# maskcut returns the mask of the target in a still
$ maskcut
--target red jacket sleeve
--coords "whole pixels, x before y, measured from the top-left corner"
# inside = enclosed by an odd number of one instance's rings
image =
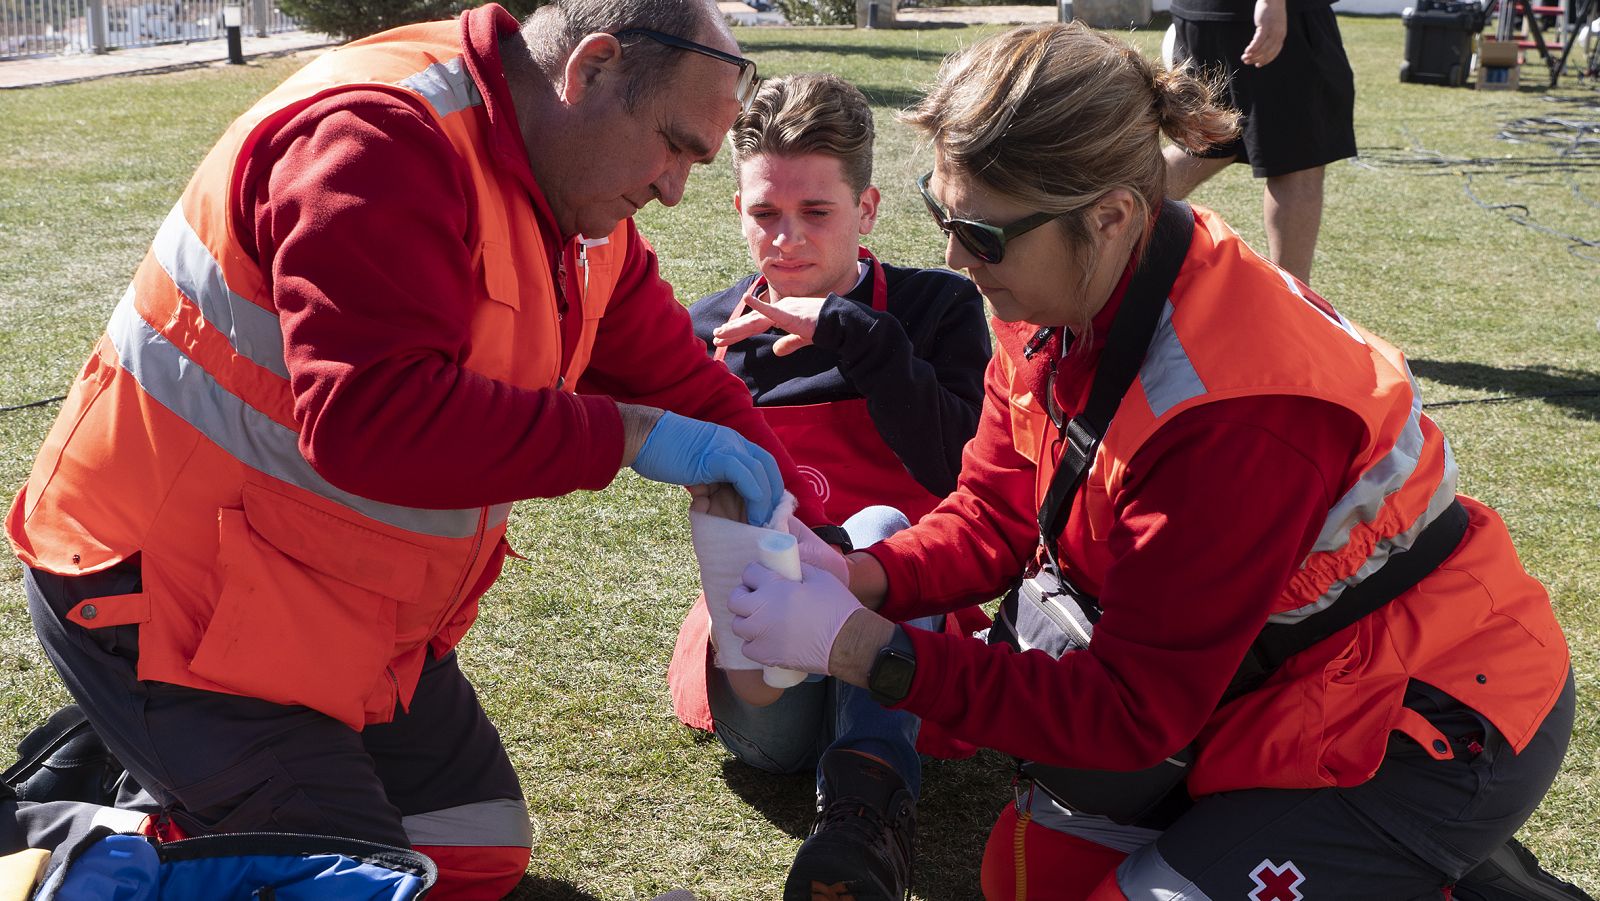
[[[919,666],[904,708],[941,724],[963,739],[1050,764],[1125,771],[1152,766],[1189,743],[1208,719],[1283,588],[1312,546],[1327,511],[1345,488],[1341,481],[1363,433],[1354,416],[1313,399],[1277,397],[1236,399],[1209,404],[1178,416],[1135,454],[1126,488],[1113,500],[1118,518],[1108,539],[1114,556],[1100,599],[1103,613],[1088,649],[1056,660],[1039,651],[1017,653],[969,639],[912,630]]]
[[[828,522],[818,497],[798,472],[792,459],[752,403],[747,387],[721,363],[707,356],[704,343],[694,336],[691,318],[668,283],[660,277],[656,253],[630,221],[626,259],[613,298],[599,327],[589,365],[578,385],[578,392],[607,395],[621,402],[655,406],[687,416],[728,426],[771,452],[777,460],[787,489],[794,493],[800,504],[797,516],[810,526]]]
[[[349,92],[315,103],[278,128],[246,163],[234,215],[269,279],[280,318],[302,454],[329,483],[367,498],[410,506],[444,508],[469,507],[604,487],[616,475],[622,452],[621,419],[611,399],[518,388],[465,369],[474,277],[469,252],[466,174],[446,139],[427,116],[400,98],[380,92]]]
[[[1038,539],[1035,511],[1032,507],[1036,466],[1016,450],[1012,442],[1009,386],[997,352],[988,365],[983,406],[975,437],[965,447],[957,489],[915,525],[864,550],[884,565],[890,591],[879,613],[896,621],[945,612],[995,598],[1020,574],[1026,561],[1032,558]]]

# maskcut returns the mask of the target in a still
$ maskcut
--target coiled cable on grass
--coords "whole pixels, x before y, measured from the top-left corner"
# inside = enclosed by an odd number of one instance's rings
[[[1489,203],[1474,190],[1474,177],[1493,174],[1512,184],[1532,176],[1561,174],[1575,199],[1591,208],[1600,208],[1600,202],[1585,195],[1574,175],[1580,171],[1600,169],[1600,97],[1544,97],[1545,102],[1568,106],[1558,114],[1523,117],[1504,122],[1495,136],[1504,142],[1548,147],[1549,155],[1506,157],[1453,157],[1424,147],[1404,129],[1412,144],[1411,148],[1381,147],[1363,150],[1353,163],[1369,170],[1398,169],[1423,170],[1420,174],[1462,175],[1464,194],[1482,210],[1499,213],[1512,222],[1567,242],[1567,251],[1583,260],[1600,263],[1600,255],[1589,251],[1600,249],[1600,237],[1590,238],[1569,233],[1536,222],[1529,206],[1520,202]]]
[[[27,409],[40,407],[59,402],[65,399],[67,395],[61,395],[9,406],[0,407],[0,413],[7,413]]]

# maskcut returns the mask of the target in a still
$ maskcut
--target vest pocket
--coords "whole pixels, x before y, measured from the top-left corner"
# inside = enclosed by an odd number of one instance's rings
[[[107,339],[102,338],[91,353],[89,358],[71,386],[62,408],[63,412],[48,434],[34,464],[29,483],[24,490],[24,521],[31,517],[56,474],[63,451],[88,417],[92,408],[105,392],[120,368],[115,353]]]
[[[480,264],[484,289],[488,297],[515,310],[521,309],[521,296],[515,258],[509,246],[501,242],[485,241],[482,246]]]
[[[426,561],[420,548],[344,520],[268,489],[246,485],[243,508],[219,510],[219,568],[223,580],[214,611],[189,666],[193,673],[231,691],[276,703],[311,707],[359,730],[366,723],[365,709],[392,711],[399,689],[387,665],[395,655],[397,603],[413,599]]]

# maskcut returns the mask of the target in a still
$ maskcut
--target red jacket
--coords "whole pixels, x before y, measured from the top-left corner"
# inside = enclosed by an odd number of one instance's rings
[[[1189,785],[1195,794],[1247,787],[1311,787],[1358,784],[1376,771],[1391,729],[1429,740],[1431,727],[1399,706],[1408,678],[1424,679],[1485,713],[1517,748],[1529,738],[1561,689],[1567,668],[1566,647],[1541,586],[1522,571],[1497,516],[1467,499],[1472,525],[1456,555],[1411,593],[1293,659],[1265,686],[1217,711],[1217,703],[1248,645],[1267,620],[1314,604],[1419,517],[1449,502],[1454,469],[1435,427],[1418,413],[1404,366],[1366,347],[1326,304],[1250,252],[1218,219],[1205,212],[1172,294],[1168,316],[1151,357],[1116,418],[1062,536],[1063,561],[1076,582],[1099,596],[1104,612],[1089,650],[1061,659],[917,633],[918,675],[904,706],[972,741],[1049,763],[1104,769],[1144,768],[1198,738],[1200,751]],[[869,550],[885,567],[891,587],[884,614],[900,620],[997,594],[1031,559],[1038,534],[1033,514],[1060,449],[1040,403],[1040,368],[1021,359],[1019,329],[1000,326],[1002,348],[990,370],[985,411],[956,493],[917,526]],[[1065,356],[1055,399],[1070,415],[1083,407],[1099,343]],[[1381,505],[1346,522],[1340,505],[1392,467],[1399,475]],[[1119,297],[1094,322],[1094,334],[1105,335]],[[1170,393],[1178,371],[1192,373],[1187,394]]]

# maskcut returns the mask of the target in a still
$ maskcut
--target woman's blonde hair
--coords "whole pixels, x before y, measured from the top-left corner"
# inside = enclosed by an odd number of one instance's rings
[[[1108,192],[1122,187],[1133,195],[1148,223],[1165,192],[1165,168],[1158,136],[1163,133],[1185,150],[1198,151],[1233,138],[1238,132],[1238,113],[1217,105],[1219,83],[1182,69],[1168,70],[1120,40],[1077,23],[1023,26],[984,40],[945,59],[932,90],[900,118],[929,137],[944,166],[1022,206],[1059,215],[1072,245],[1081,254],[1093,254],[1087,211]],[[1148,225],[1134,247],[1138,252],[1148,234]]]

